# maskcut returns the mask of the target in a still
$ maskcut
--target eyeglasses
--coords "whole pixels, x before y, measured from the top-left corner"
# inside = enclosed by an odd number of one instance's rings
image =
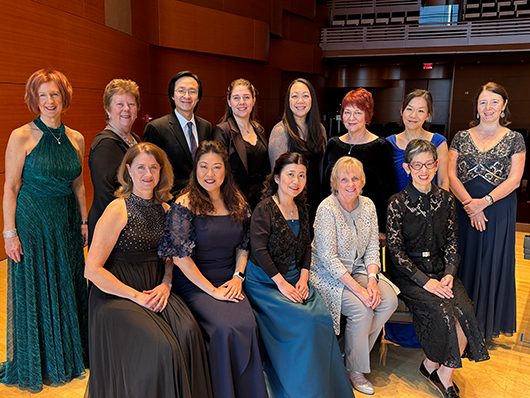
[[[198,91],[194,89],[189,89],[179,88],[175,90],[176,93],[182,96],[186,95],[186,93],[190,96],[194,97],[198,95]]]
[[[436,167],[438,163],[438,161],[429,161],[425,163],[417,162],[410,162],[409,165],[412,169],[417,171],[421,170],[424,165],[426,168],[426,169],[430,170]]]

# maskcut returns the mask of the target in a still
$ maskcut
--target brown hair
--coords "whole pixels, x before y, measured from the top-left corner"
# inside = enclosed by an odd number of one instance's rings
[[[121,187],[115,192],[115,196],[119,198],[126,198],[132,193],[134,185],[126,165],[131,165],[135,158],[142,154],[152,155],[160,166],[160,178],[158,183],[154,190],[154,195],[155,203],[163,203],[168,201],[173,197],[170,192],[173,184],[173,172],[172,167],[165,152],[157,146],[148,142],[141,142],[129,148],[123,158],[117,173],[117,177]]]
[[[215,210],[208,193],[200,184],[197,179],[197,168],[201,157],[206,154],[211,153],[219,155],[222,159],[225,170],[225,177],[221,187],[221,193],[230,215],[233,219],[241,223],[246,219],[249,211],[245,198],[237,186],[230,170],[229,160],[227,152],[223,144],[216,141],[202,141],[196,151],[193,166],[192,174],[187,186],[183,190],[180,196],[188,193],[189,206],[190,210],[196,214],[201,215],[206,215],[214,212]]]
[[[364,112],[365,116],[366,124],[369,125],[373,116],[374,112],[374,102],[372,94],[363,88],[359,88],[351,91],[343,98],[340,113],[342,119],[343,117],[343,113],[345,108],[349,106],[356,107]]]
[[[275,176],[279,176],[286,166],[293,164],[302,165],[306,167],[306,173],[308,172],[309,164],[306,158],[298,152],[286,152],[278,157],[275,163],[273,170],[266,178],[262,192],[261,199],[273,196],[277,193],[279,186],[275,180]],[[296,203],[302,205],[306,203],[307,187],[307,183],[303,191],[294,198]]]
[[[106,121],[110,120],[107,112],[110,108],[113,96],[116,94],[130,94],[134,97],[138,111],[140,108],[140,94],[139,87],[136,82],[131,80],[119,79],[114,79],[108,83],[105,89],[103,96],[103,105],[104,105]]]
[[[247,88],[250,92],[253,99],[255,99],[258,93],[254,86],[248,80],[243,78],[239,78],[231,82],[227,89],[227,101],[229,101],[231,97],[233,90],[238,86],[242,86]],[[233,117],[233,112],[231,108],[227,102],[226,107],[225,114],[221,120],[223,122],[227,120],[231,117]],[[257,122],[257,112],[255,104],[250,114],[250,122]]]
[[[62,113],[66,112],[70,105],[73,93],[72,87],[65,75],[59,71],[49,68],[47,69],[41,69],[33,73],[28,80],[26,84],[24,99],[30,111],[36,115],[40,115],[38,90],[43,83],[54,82],[58,87],[62,101]]]
[[[496,94],[500,95],[503,99],[503,103],[506,103],[508,100],[508,94],[504,87],[498,83],[492,82],[488,82],[480,88],[475,97],[474,112],[475,119],[470,122],[469,126],[472,127],[478,126],[480,123],[480,115],[478,115],[478,99],[482,92],[487,90]],[[504,127],[509,125],[512,122],[508,120],[511,115],[509,109],[507,104],[504,111],[505,115],[504,117],[501,116],[499,120],[499,124]]]

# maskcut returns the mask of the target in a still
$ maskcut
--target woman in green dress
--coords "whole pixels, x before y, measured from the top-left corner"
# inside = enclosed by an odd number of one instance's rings
[[[85,148],[83,135],[61,123],[61,114],[68,109],[72,95],[72,88],[66,77],[57,70],[43,69],[34,73],[27,81],[25,99],[30,111],[38,115],[35,120],[13,131],[7,143],[4,196],[3,200],[5,249],[8,257],[7,338],[7,361],[0,365],[0,382],[41,391],[44,379],[49,379],[54,383],[66,382],[84,373],[87,362],[87,284],[83,276],[84,264],[83,246],[86,245],[88,233],[84,186],[82,176],[82,161]]]

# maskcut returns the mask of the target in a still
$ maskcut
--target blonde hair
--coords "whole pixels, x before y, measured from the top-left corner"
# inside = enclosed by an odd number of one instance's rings
[[[358,174],[361,180],[362,186],[363,188],[366,182],[366,178],[363,167],[362,163],[358,159],[348,156],[343,156],[336,162],[332,170],[330,180],[331,190],[334,195],[338,193],[337,185],[339,178],[339,174],[342,172],[352,172]]]

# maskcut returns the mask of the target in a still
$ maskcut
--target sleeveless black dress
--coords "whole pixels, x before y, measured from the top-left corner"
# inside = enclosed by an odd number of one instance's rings
[[[100,398],[105,397],[123,398],[128,397],[184,397],[203,398],[212,396],[206,348],[199,327],[183,300],[173,292],[170,296],[166,308],[160,313],[153,312],[127,299],[104,293],[94,285],[91,290],[89,302],[89,339],[90,373],[87,396]],[[150,290],[161,283],[164,275],[164,263],[156,253],[164,225],[165,212],[162,205],[131,195],[125,199],[128,215],[128,221],[105,265],[106,269],[112,273],[121,281],[139,291]]]

